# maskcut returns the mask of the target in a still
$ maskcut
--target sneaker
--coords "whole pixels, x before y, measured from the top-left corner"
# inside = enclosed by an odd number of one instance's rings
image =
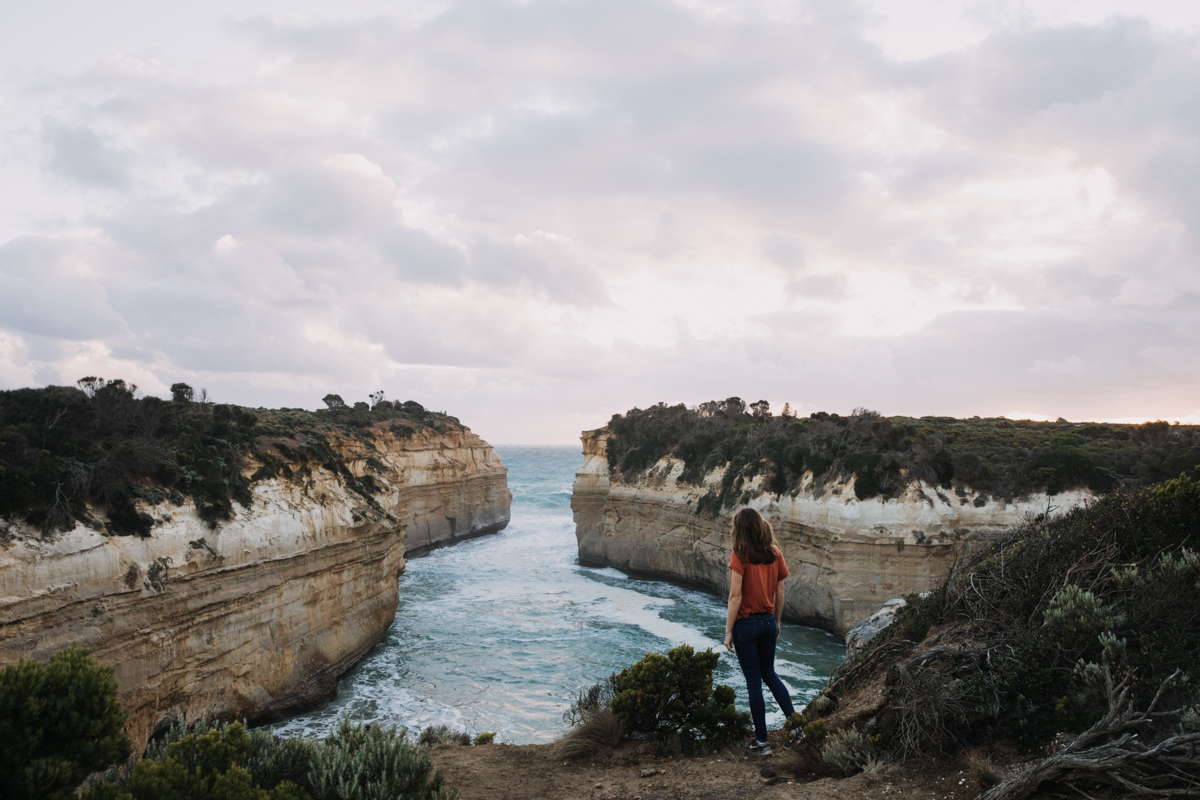
[[[758,740],[753,740],[745,746],[752,752],[762,756],[771,755],[773,751],[771,749],[768,743],[764,742],[759,742]]]

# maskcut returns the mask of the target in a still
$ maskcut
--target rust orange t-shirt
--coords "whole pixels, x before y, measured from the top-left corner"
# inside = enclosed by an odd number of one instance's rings
[[[771,564],[761,564],[743,563],[736,553],[732,553],[729,565],[730,569],[743,576],[741,605],[737,617],[738,621],[754,613],[774,613],[775,608],[774,601],[777,583],[790,575],[779,547],[772,546],[777,556]]]

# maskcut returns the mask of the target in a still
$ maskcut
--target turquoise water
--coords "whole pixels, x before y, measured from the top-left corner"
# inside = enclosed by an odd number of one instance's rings
[[[515,743],[550,742],[564,731],[563,714],[579,690],[655,651],[664,651],[681,643],[722,652],[716,680],[735,686],[740,706],[745,707],[745,689],[734,656],[722,647],[725,606],[721,598],[666,583],[633,579],[614,569],[579,567],[570,505],[571,484],[583,460],[577,447],[496,447],[507,468],[513,498],[511,523],[503,533],[468,541],[411,561],[399,582],[400,603],[395,620],[385,639],[341,681],[338,698],[324,707],[277,725],[276,729],[323,736],[341,715],[416,729],[443,723],[472,732],[497,731],[501,739]],[[845,651],[835,636],[810,628],[784,625],[776,668],[798,702],[814,695]],[[768,724],[778,725],[782,718],[775,710]]]

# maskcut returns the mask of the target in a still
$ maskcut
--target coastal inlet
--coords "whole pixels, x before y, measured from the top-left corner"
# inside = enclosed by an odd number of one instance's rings
[[[384,639],[341,682],[337,699],[320,709],[276,724],[276,731],[325,735],[341,716],[416,729],[444,724],[470,732],[497,731],[501,740],[517,743],[551,742],[565,730],[562,715],[578,691],[635,662],[649,651],[664,651],[682,643],[723,653],[715,680],[735,687],[740,707],[745,708],[745,688],[734,657],[722,647],[725,606],[723,598],[662,582],[637,580],[611,568],[588,568],[577,565],[577,547],[570,505],[571,485],[583,461],[577,447],[499,447],[495,448],[506,466],[513,498],[511,523],[504,532],[440,549],[410,562],[399,583],[400,602],[394,622]],[[786,624],[779,642],[777,669],[799,704],[813,696],[845,654],[840,641],[829,632]],[[768,723],[777,727],[782,721],[777,712]]]

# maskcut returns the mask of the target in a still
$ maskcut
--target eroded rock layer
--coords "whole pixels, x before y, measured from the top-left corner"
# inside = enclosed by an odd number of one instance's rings
[[[1021,522],[1027,514],[1044,512],[1048,505],[1066,509],[1092,497],[1083,490],[1053,496],[1033,495],[1005,504],[976,494],[963,486],[947,490],[914,482],[899,498],[857,500],[852,481],[814,490],[809,474],[795,497],[760,494],[749,502],[771,521],[792,574],[787,586],[785,616],[844,635],[888,600],[910,593],[927,591],[948,574],[961,552]],[[582,434],[585,463],[575,479],[572,502],[581,563],[607,566],[697,584],[719,593],[727,593],[731,519],[726,512],[713,519],[696,513],[697,500],[722,479],[720,471],[708,475],[700,487],[676,482],[684,464],[666,457],[636,481],[626,482],[611,477],[605,452],[607,435],[603,429]]]
[[[372,475],[380,491],[372,497],[353,492],[336,473],[318,468],[291,478],[256,482],[251,508],[236,507],[234,519],[209,530],[190,505],[146,508],[160,521],[149,538],[105,536],[83,526],[48,540],[10,524],[0,547],[0,666],[26,656],[43,659],[72,642],[90,648],[99,661],[115,667],[123,704],[131,711],[127,730],[137,746],[170,717],[268,718],[315,703],[333,694],[337,679],[382,638],[394,618],[398,600],[397,579],[406,567],[406,547],[420,551],[506,527],[511,499],[504,466],[488,444],[466,429],[440,433],[424,430],[402,440],[383,430],[372,432],[373,449],[350,438],[334,444],[354,476]]]

